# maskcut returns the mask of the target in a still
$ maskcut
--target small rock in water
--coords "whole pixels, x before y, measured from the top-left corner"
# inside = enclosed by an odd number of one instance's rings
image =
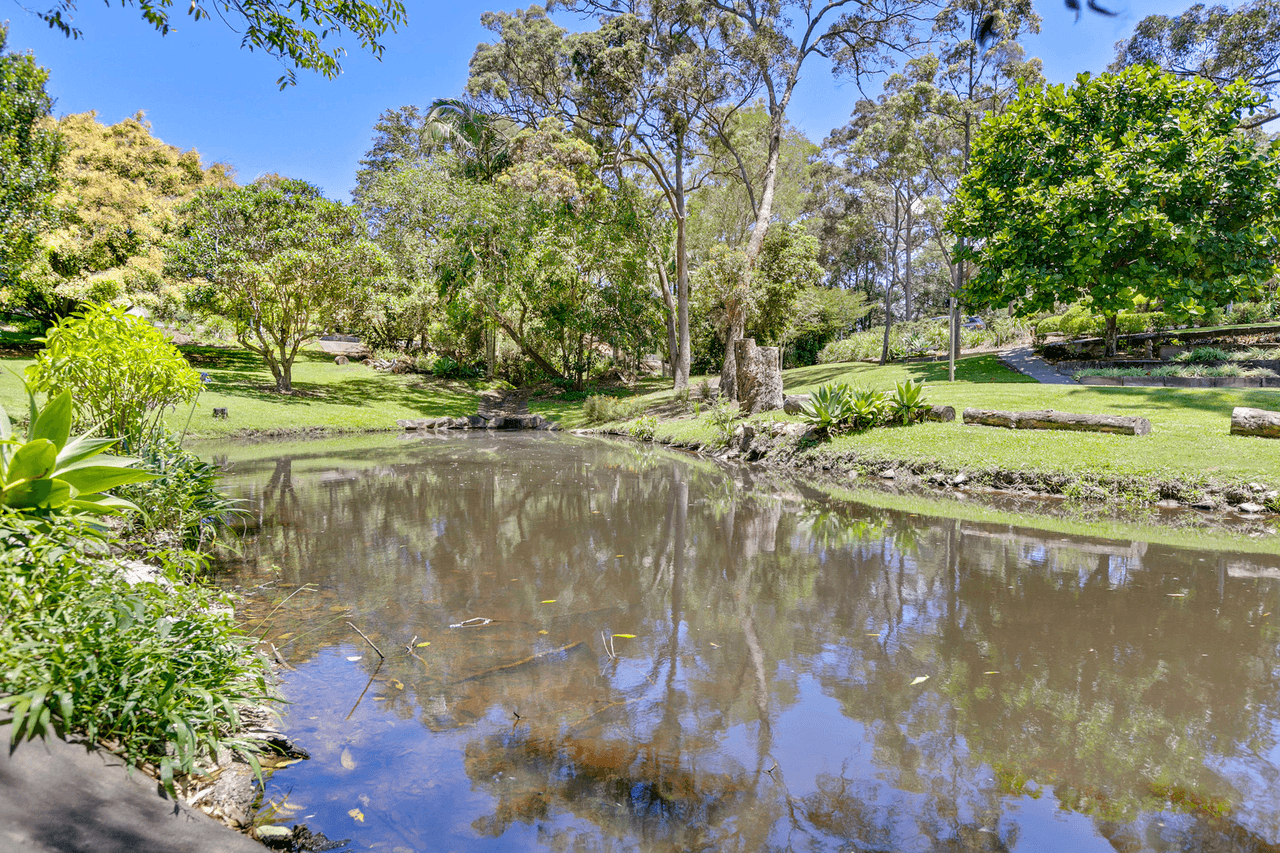
[[[256,835],[259,841],[266,846],[274,848],[292,848],[294,839],[294,834],[292,830],[286,827],[273,825],[263,825],[256,828]]]
[[[1216,508],[1216,504],[1213,500],[1205,498],[1196,501],[1191,504],[1193,508],[1201,510],[1212,510]]]
[[[1243,513],[1253,514],[1263,512],[1266,508],[1259,504],[1251,502],[1247,502],[1239,505],[1238,510]]]
[[[1179,507],[1180,503],[1176,500],[1172,499],[1163,499],[1156,502],[1156,506],[1162,508],[1168,508],[1170,509]]]

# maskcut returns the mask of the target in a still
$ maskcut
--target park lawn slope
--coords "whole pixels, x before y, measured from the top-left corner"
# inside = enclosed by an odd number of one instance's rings
[[[982,482],[1093,497],[1119,497],[1146,501],[1170,496],[1184,501],[1212,488],[1255,481],[1280,490],[1280,441],[1229,435],[1230,413],[1236,405],[1280,410],[1280,389],[1137,388],[1041,384],[1001,365],[994,355],[965,358],[957,363],[957,382],[947,383],[945,363],[915,363],[880,366],[861,363],[826,364],[784,371],[786,393],[803,393],[834,380],[891,391],[896,382],[913,379],[925,382],[929,403],[954,406],[957,421],[890,427],[840,435],[796,451],[790,462],[800,467],[848,467],[871,472],[904,465],[920,472],[966,472]],[[1008,410],[1054,409],[1065,412],[1145,416],[1152,422],[1152,434],[1140,437],[1091,433],[1006,429],[963,425],[960,418],[965,407]],[[702,416],[694,419],[690,402],[686,413],[670,416],[679,403],[673,391],[663,391],[641,396],[649,411],[669,415],[659,422],[654,439],[669,444],[715,446],[720,438],[701,404]],[[756,421],[797,420],[778,411],[754,417]]]
[[[203,347],[180,347],[194,367],[208,375],[208,381],[193,411],[188,405],[166,415],[167,426],[176,433],[182,433],[190,416],[189,437],[304,434],[314,432],[359,432],[397,429],[396,420],[403,419],[476,414],[481,383],[447,382],[423,375],[382,373],[357,363],[338,365],[321,350],[305,350],[299,354],[292,373],[294,394],[277,394],[271,373],[259,356],[246,350]],[[20,376],[31,358],[7,358],[0,361],[8,369],[0,373],[0,402],[14,417],[25,417],[27,403]],[[213,418],[214,408],[226,408],[227,419]]]

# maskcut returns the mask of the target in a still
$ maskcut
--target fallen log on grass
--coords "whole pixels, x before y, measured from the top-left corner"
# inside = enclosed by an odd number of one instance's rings
[[[1230,434],[1274,438],[1280,438],[1280,412],[1270,411],[1247,407],[1234,407],[1231,417]]]
[[[1151,430],[1150,421],[1144,417],[1080,414],[1044,410],[1021,412],[1012,412],[966,408],[963,414],[964,423],[1019,429],[1041,429],[1098,432],[1129,435],[1148,435]]]

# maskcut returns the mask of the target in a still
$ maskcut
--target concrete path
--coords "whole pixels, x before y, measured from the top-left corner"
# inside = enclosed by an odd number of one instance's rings
[[[1077,384],[1073,379],[1058,373],[1052,365],[1036,354],[1030,345],[1022,345],[998,352],[998,356],[1005,365],[1044,384],[1064,384],[1073,385]]]
[[[122,760],[108,752],[53,739],[22,742],[13,749],[0,748],[0,850],[6,853],[264,853],[266,848],[201,813],[166,798],[155,781],[136,770],[128,774]],[[10,726],[0,724],[0,747],[9,746]]]

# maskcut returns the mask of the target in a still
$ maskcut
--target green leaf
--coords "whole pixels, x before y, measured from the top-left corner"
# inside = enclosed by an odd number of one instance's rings
[[[58,454],[57,463],[59,470],[67,470],[79,463],[105,451],[117,443],[118,439],[110,438],[89,438],[87,434],[76,438],[65,445]]]
[[[70,509],[95,515],[118,514],[123,511],[140,511],[136,505],[125,499],[109,495],[96,494],[73,498],[66,506]]]
[[[16,509],[32,509],[40,507],[57,508],[65,505],[72,500],[72,491],[68,484],[61,480],[47,479],[26,480],[6,488],[1,494],[0,503]]]
[[[94,465],[65,470],[60,470],[56,474],[57,479],[68,483],[77,493],[77,497],[102,492],[122,485],[158,479],[159,475],[143,470],[110,465]]]
[[[72,400],[70,391],[64,391],[56,397],[48,402],[38,416],[31,429],[31,438],[36,439],[47,439],[60,449],[66,444],[70,434],[72,422]]]
[[[50,440],[41,438],[29,441],[21,446],[14,454],[5,473],[6,482],[11,484],[24,480],[45,478],[51,474],[56,463],[57,448]]]

